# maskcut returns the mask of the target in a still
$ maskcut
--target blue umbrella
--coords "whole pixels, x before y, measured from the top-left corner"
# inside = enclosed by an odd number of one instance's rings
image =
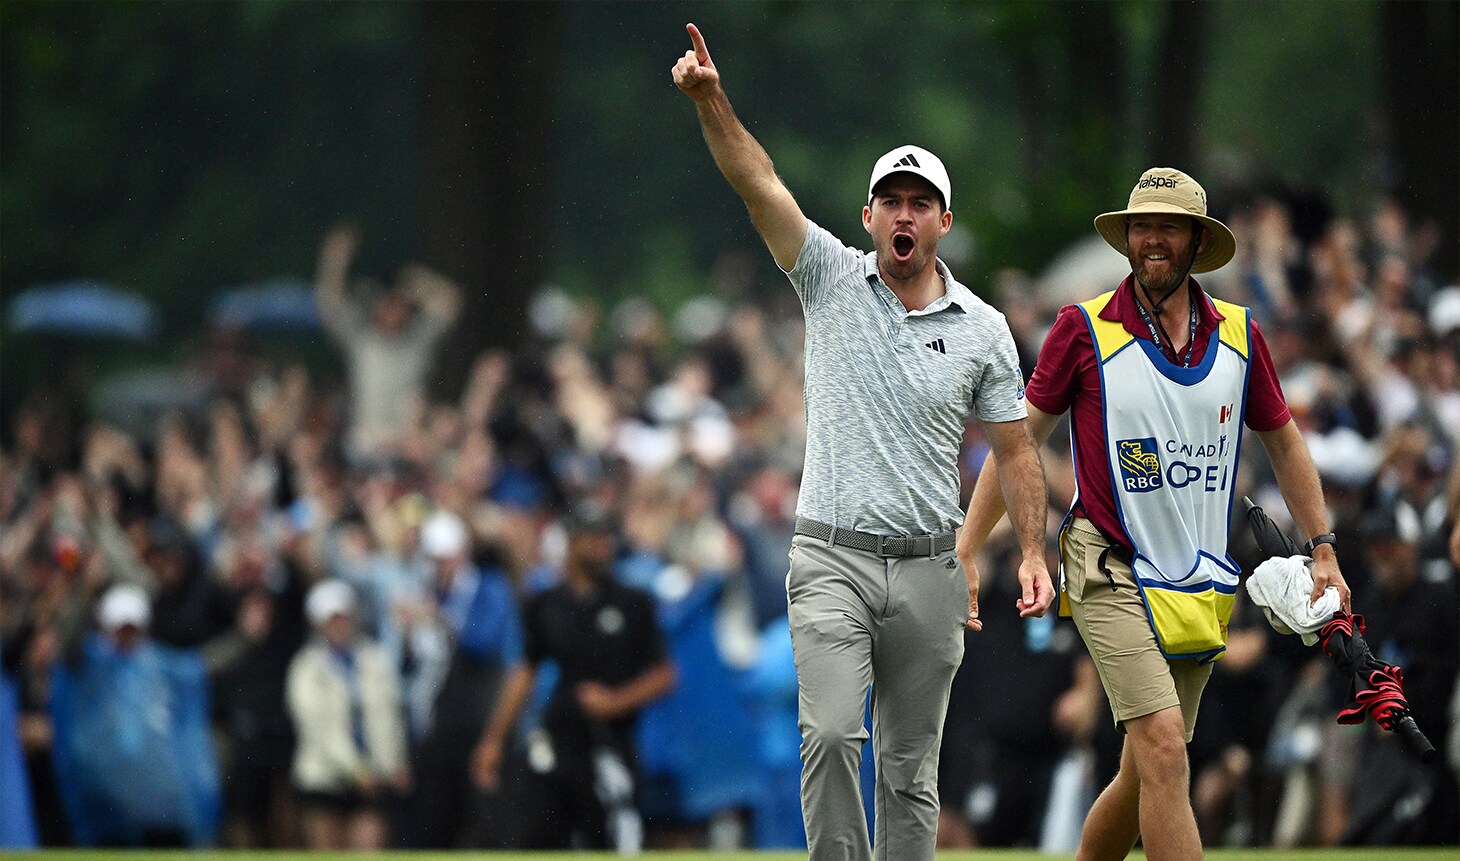
[[[76,280],[31,288],[17,296],[10,307],[9,329],[15,333],[46,333],[88,336],[107,336],[144,341],[152,337],[157,328],[156,313],[147,300],[135,294],[101,282]]]
[[[269,330],[313,330],[319,327],[320,321],[311,286],[300,279],[283,278],[232,288],[221,293],[213,303],[212,319],[218,325]]]

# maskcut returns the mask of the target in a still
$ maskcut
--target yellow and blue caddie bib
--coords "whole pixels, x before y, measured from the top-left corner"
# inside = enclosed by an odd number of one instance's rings
[[[1250,318],[1248,309],[1213,299],[1224,319],[1200,364],[1185,369],[1171,362],[1152,341],[1135,337],[1120,324],[1099,317],[1114,291],[1080,305],[1090,328],[1100,373],[1106,445],[1117,513],[1134,546],[1132,568],[1161,650],[1167,658],[1216,659],[1225,651],[1228,624],[1239,580],[1239,567],[1228,554],[1228,535],[1237,462],[1241,444],[1249,370]]]

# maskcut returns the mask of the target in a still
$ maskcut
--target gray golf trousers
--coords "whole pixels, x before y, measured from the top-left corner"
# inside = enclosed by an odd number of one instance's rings
[[[933,861],[939,809],[937,786],[938,759],[951,682],[963,656],[963,627],[969,608],[963,568],[952,550],[933,556],[888,558],[798,535],[793,541],[787,584],[790,628],[799,682],[799,719],[802,738],[802,804],[811,861],[869,861],[873,858],[859,784],[860,749],[867,738],[863,713],[870,688],[873,713],[873,750],[876,765],[875,840],[877,861]]]

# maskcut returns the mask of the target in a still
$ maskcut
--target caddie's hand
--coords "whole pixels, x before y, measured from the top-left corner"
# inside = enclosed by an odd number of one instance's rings
[[[967,585],[969,601],[969,610],[965,625],[966,629],[977,632],[982,630],[983,624],[979,617],[979,606],[980,574],[973,560],[973,554],[969,553],[966,557],[960,552],[959,557],[963,565]]]
[[[687,31],[694,47],[678,60],[672,71],[673,82],[686,94],[697,102],[708,98],[718,90],[720,85],[720,77],[711,59],[703,37],[695,25],[691,23],[687,25]]]
[[[1015,603],[1021,617],[1042,617],[1053,601],[1053,589],[1052,582],[1043,558],[1033,559],[1026,557],[1019,567],[1018,576],[1021,588],[1021,596]]]
[[[1351,592],[1342,575],[1331,547],[1324,545],[1314,551],[1317,556],[1312,567],[1312,573],[1314,581],[1314,589],[1310,597],[1310,605],[1316,603],[1329,585],[1338,588],[1342,610],[1346,613],[1351,613]]]

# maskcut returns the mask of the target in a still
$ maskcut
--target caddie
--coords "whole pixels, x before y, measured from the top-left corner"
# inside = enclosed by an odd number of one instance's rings
[[[1061,615],[1071,615],[1097,667],[1118,727],[1125,737],[1119,773],[1097,799],[1084,826],[1078,860],[1124,858],[1139,836],[1150,859],[1201,858],[1200,840],[1190,801],[1187,754],[1203,688],[1223,650],[1239,572],[1226,545],[1244,427],[1255,431],[1270,457],[1282,495],[1313,559],[1314,602],[1328,585],[1337,586],[1345,611],[1351,599],[1337,562],[1318,474],[1285,402],[1267,345],[1248,309],[1215,299],[1191,276],[1216,270],[1232,259],[1236,241],[1225,224],[1209,216],[1206,192],[1191,176],[1173,168],[1151,168],[1140,175],[1125,209],[1101,214],[1093,221],[1099,234],[1130,261],[1131,273],[1113,291],[1061,310],[1043,346],[1026,392],[1035,440],[1045,441],[1061,413],[1070,412],[1077,496],[1061,530]],[[1003,511],[999,472],[986,467],[980,475],[960,538],[959,553],[968,565]]]

